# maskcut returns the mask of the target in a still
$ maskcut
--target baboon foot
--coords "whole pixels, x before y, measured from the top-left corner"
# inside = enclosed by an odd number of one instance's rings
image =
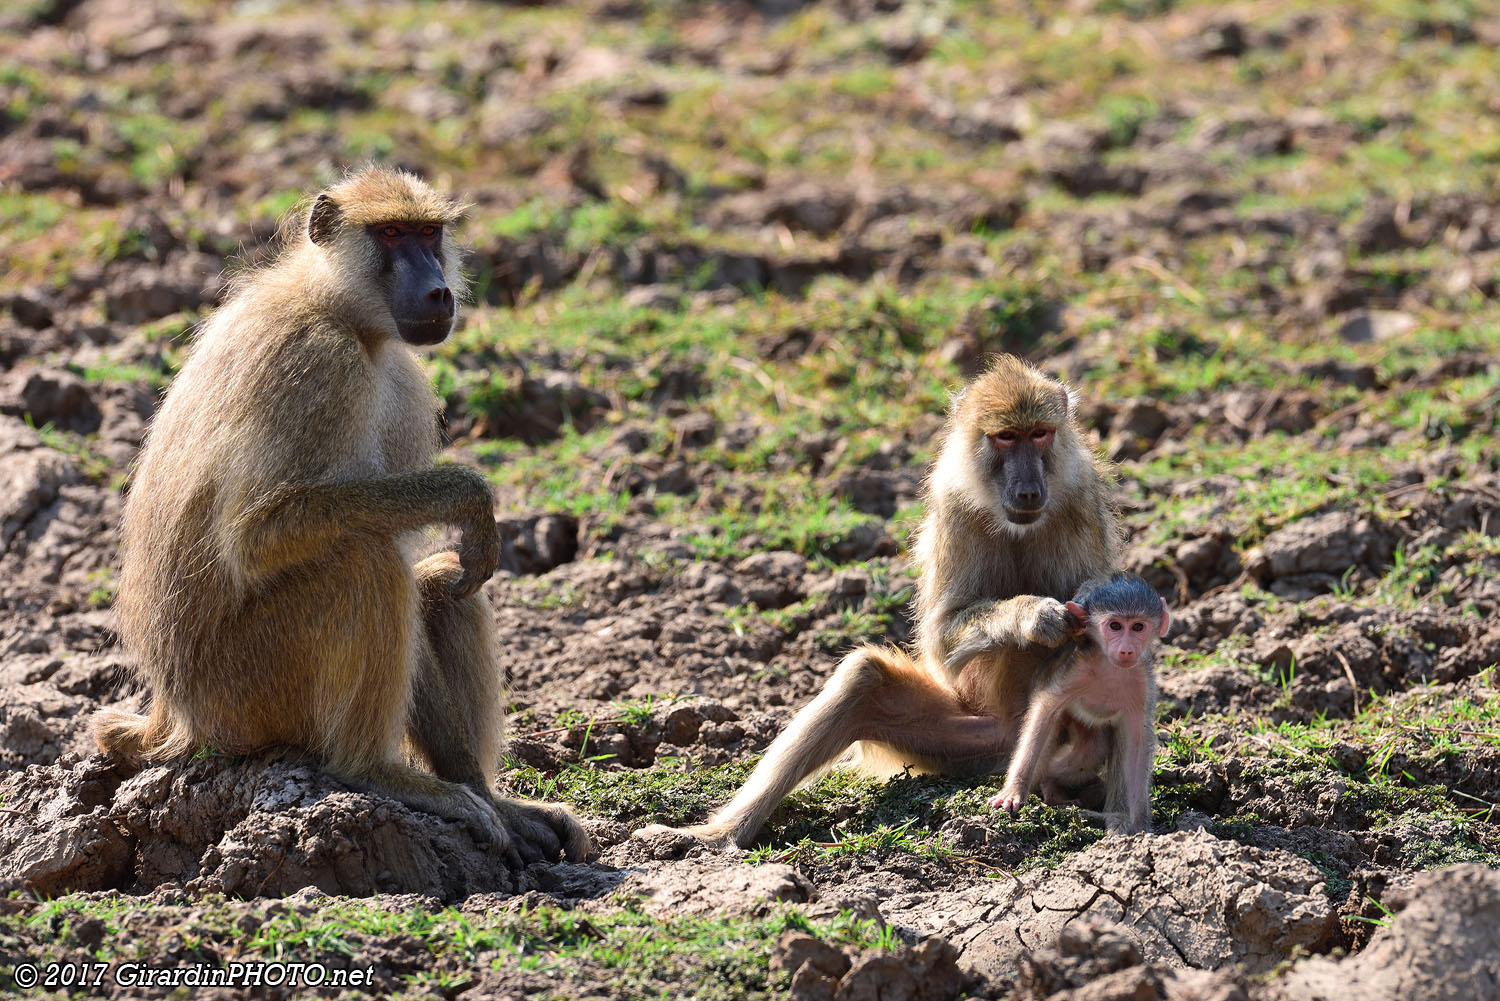
[[[1104,812],[1103,816],[1107,833],[1111,834],[1132,835],[1150,831],[1150,824],[1148,818],[1121,813]]]
[[[560,855],[568,862],[585,862],[595,854],[592,843],[571,809],[563,805],[526,800],[515,800],[496,797],[493,807],[510,832],[514,850],[522,864],[555,859]]]
[[[454,809],[435,811],[448,818],[463,823],[477,843],[506,855],[515,867],[522,865],[512,832],[492,803],[466,786],[460,786],[462,797],[456,797]]]
[[[332,768],[330,773],[356,788],[392,796],[410,808],[462,824],[468,829],[477,844],[502,852],[517,865],[521,865],[510,829],[490,798],[468,785],[447,782],[402,763],[388,762],[376,766],[369,771],[352,774]]]

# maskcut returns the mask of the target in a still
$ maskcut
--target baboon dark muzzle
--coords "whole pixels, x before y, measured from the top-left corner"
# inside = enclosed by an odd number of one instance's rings
[[[395,319],[399,335],[405,342],[421,345],[435,344],[445,339],[451,330],[455,313],[454,298],[436,256],[425,246],[410,242],[397,248],[393,256],[392,314]]]

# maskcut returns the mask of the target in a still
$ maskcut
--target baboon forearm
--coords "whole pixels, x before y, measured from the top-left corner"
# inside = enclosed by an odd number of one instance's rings
[[[982,628],[981,624],[1001,602],[986,600],[955,609],[940,608],[932,611],[921,623],[921,631],[926,654],[938,662],[944,662],[950,653],[966,640],[974,639]]]
[[[936,648],[930,651],[939,661],[944,661],[955,650],[964,645],[1001,646],[1019,648],[1030,646],[1034,641],[1029,630],[1036,617],[1038,603],[1053,599],[1032,595],[1020,595],[1009,599],[998,601],[980,601],[946,615],[937,613],[928,624],[928,634],[936,638]]]
[[[321,556],[331,547],[352,536],[390,537],[437,523],[459,523],[491,510],[492,500],[482,475],[463,467],[450,466],[334,484],[281,485],[235,520],[233,532],[235,550],[241,566],[252,574],[265,573]]]

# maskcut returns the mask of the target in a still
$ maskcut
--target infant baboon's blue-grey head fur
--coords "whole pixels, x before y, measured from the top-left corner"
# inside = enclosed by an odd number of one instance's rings
[[[1162,600],[1152,587],[1139,575],[1117,571],[1110,576],[1092,579],[1081,586],[1073,600],[1084,608],[1090,616],[1101,613],[1131,618],[1159,619],[1162,611]]]

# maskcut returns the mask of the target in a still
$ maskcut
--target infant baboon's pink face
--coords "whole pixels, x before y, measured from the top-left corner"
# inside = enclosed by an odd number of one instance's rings
[[[1093,626],[1097,642],[1112,666],[1123,669],[1130,668],[1141,662],[1147,648],[1166,628],[1155,619],[1110,615],[1100,618]]]

